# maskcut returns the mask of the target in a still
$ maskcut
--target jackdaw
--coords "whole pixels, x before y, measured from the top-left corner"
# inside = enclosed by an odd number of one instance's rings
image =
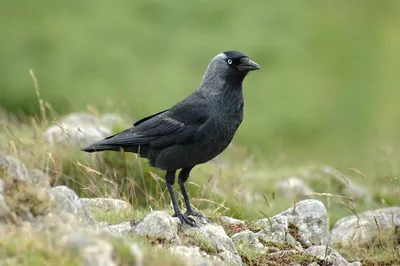
[[[230,143],[243,119],[243,101],[242,83],[249,71],[259,70],[260,66],[244,54],[238,51],[226,51],[215,56],[208,65],[199,88],[185,99],[168,109],[137,121],[132,127],[112,136],[105,138],[81,150],[88,152],[94,152],[107,150],[131,152],[148,159],[152,166],[166,171],[166,183],[171,199],[174,211],[174,217],[178,217],[181,222],[194,226],[196,221],[188,215],[203,216],[198,212],[194,211],[191,206],[185,186],[186,182],[193,167],[211,160],[225,150]],[[176,172],[180,169],[178,180],[187,210],[184,215],[178,206],[173,188]]]

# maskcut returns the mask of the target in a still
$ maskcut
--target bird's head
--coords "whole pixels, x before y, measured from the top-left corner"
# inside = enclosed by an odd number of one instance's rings
[[[226,51],[219,54],[212,59],[209,64],[203,79],[203,81],[207,81],[207,79],[213,79],[215,82],[215,79],[223,80],[225,82],[232,83],[241,84],[243,80],[250,71],[260,70],[260,66],[256,62],[252,61],[249,57],[241,52],[237,51]]]

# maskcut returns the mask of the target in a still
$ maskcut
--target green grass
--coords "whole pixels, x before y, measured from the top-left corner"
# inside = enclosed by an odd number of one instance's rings
[[[361,169],[371,180],[386,175],[397,175],[398,171],[378,161],[390,150],[398,155],[398,140],[400,107],[397,103],[398,96],[400,47],[400,4],[397,0],[373,1],[337,1],[333,3],[317,1],[269,1],[257,0],[250,3],[236,0],[186,2],[182,1],[121,1],[117,5],[104,0],[80,2],[76,1],[57,4],[49,0],[23,3],[8,1],[0,11],[1,33],[0,53],[1,93],[0,105],[14,112],[38,113],[36,97],[28,70],[32,68],[36,75],[42,97],[59,113],[83,109],[87,106],[93,106],[102,111],[120,112],[131,118],[139,118],[167,108],[194,90],[198,85],[209,60],[216,54],[227,49],[239,49],[248,54],[262,66],[262,71],[250,74],[245,83],[245,119],[237,134],[236,141],[247,148],[257,161],[274,166],[295,165],[318,161],[335,165],[341,170],[353,167]]]

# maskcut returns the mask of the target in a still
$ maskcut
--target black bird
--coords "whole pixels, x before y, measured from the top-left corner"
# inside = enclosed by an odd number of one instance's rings
[[[203,216],[192,209],[184,184],[194,166],[207,162],[222,152],[230,143],[243,119],[243,101],[242,83],[249,71],[259,70],[260,66],[244,54],[238,51],[226,51],[215,56],[208,65],[199,88],[185,99],[168,109],[137,121],[131,128],[97,142],[81,150],[88,152],[93,152],[109,150],[137,153],[142,157],[147,158],[152,166],[166,170],[166,183],[171,199],[174,210],[174,216],[179,218],[181,222],[194,226],[195,222],[189,215]],[[173,189],[176,171],[180,169],[178,180],[187,210],[184,215],[179,209]]]

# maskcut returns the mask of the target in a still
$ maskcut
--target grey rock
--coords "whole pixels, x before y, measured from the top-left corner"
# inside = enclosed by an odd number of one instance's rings
[[[105,240],[93,237],[89,235],[84,232],[79,231],[71,234],[67,236],[62,240],[68,248],[73,249],[78,251],[83,260],[83,264],[86,266],[112,266],[117,265],[114,259],[114,248],[110,243]]]
[[[183,246],[177,245],[179,246],[173,246],[168,249],[172,254],[182,257],[183,260],[186,266],[207,266],[218,265],[220,264],[215,264],[210,260],[204,258],[201,254],[200,248],[195,246]]]
[[[49,188],[50,186],[50,182],[49,178],[46,173],[45,174],[42,170],[36,169],[34,169],[30,171],[29,175],[31,184],[37,185],[43,188]]]
[[[109,231],[118,235],[126,235],[132,233],[133,228],[130,222],[123,222],[121,223],[112,225],[108,225],[106,226]]]
[[[232,240],[227,236],[222,226],[219,226],[211,224],[206,225],[199,228],[190,228],[185,231],[185,234],[189,237],[194,236],[201,241],[207,242],[209,246],[210,244],[221,259],[226,263],[236,265],[242,265],[241,257],[239,255]]]
[[[339,254],[338,252],[331,248],[326,246],[312,246],[305,250],[305,254],[309,254],[315,257],[324,262],[324,265],[340,266],[344,266],[349,265],[349,264],[344,257]]]
[[[281,224],[280,224],[273,218],[266,218],[260,220],[256,222],[256,225],[260,226],[263,228],[256,234],[258,238],[259,238],[266,242],[272,241],[273,242],[281,243],[285,242],[286,238],[286,231],[285,227]]]
[[[129,244],[130,250],[130,252],[135,259],[135,266],[143,266],[143,261],[144,257],[143,253],[140,248],[136,243],[131,243]]]
[[[0,179],[0,222],[5,221],[10,212],[10,211],[9,207],[8,207],[4,197],[4,192],[3,181],[4,180]]]
[[[87,206],[91,209],[95,208],[104,211],[117,211],[115,212],[129,210],[132,208],[131,204],[125,201],[119,199],[107,198],[81,198],[80,200],[82,204],[82,205]]]
[[[56,204],[58,210],[62,210],[76,215],[76,216],[90,224],[94,224],[94,220],[91,214],[90,210],[82,206],[80,199],[75,192],[66,186],[58,186],[50,188],[50,192],[53,197]]]
[[[100,119],[100,124],[101,124],[109,128],[113,127],[115,125],[121,124],[123,123],[123,119],[118,115],[110,113],[105,113]]]
[[[251,250],[257,253],[263,254],[266,253],[266,249],[263,244],[261,244],[258,237],[254,232],[247,230],[234,234],[231,238],[237,250]]]
[[[28,171],[26,165],[20,161],[20,160],[13,157],[9,156],[2,152],[0,152],[0,174],[0,178],[10,178],[13,180],[24,181],[28,181],[29,179]]]
[[[75,214],[62,210],[54,210],[44,215],[35,217],[32,221],[25,223],[26,226],[36,228],[34,229],[40,230],[44,232],[56,233],[70,233],[85,227],[88,224]]]
[[[178,228],[176,220],[170,216],[167,212],[161,211],[154,211],[145,217],[142,222],[137,225],[134,230],[138,235],[143,235],[158,238],[156,239],[161,239],[169,241],[174,241],[178,240]]]
[[[306,266],[320,266],[318,263],[314,262],[311,263]]]
[[[240,225],[245,223],[244,221],[230,217],[226,216],[223,216],[220,218],[223,223],[233,225]]]
[[[303,180],[296,177],[290,177],[290,178],[283,180],[279,180],[275,183],[277,187],[287,200],[288,199],[292,199],[293,197],[300,198],[304,198],[306,194],[313,192],[312,190]]]
[[[105,126],[101,124],[101,120],[96,116],[89,113],[82,112],[80,113],[72,113],[60,120],[57,125],[52,126],[47,129],[44,134],[44,139],[49,143],[53,144],[62,142],[71,144],[75,144],[77,143],[83,146],[88,145],[94,142],[104,138],[112,133],[110,128]],[[102,119],[107,122],[111,119]]]
[[[369,202],[373,201],[370,193],[364,188],[358,185],[356,185],[352,182],[350,178],[346,176],[342,173],[329,166],[325,165],[322,169],[324,173],[328,174],[328,175],[332,180],[341,185],[342,189],[340,193],[346,196],[352,197],[356,199],[361,199],[367,202]]]
[[[295,206],[273,217],[276,221],[278,220],[282,222],[286,218],[288,222],[288,227],[284,230],[289,232],[295,230],[296,232],[295,238],[298,241],[304,246],[317,245],[331,245],[331,239],[329,231],[329,222],[327,213],[324,204],[318,200],[308,199],[296,203]],[[290,231],[290,227],[292,227]]]
[[[337,221],[333,227],[332,232],[332,238],[334,243],[345,247],[352,245],[360,245],[368,243],[375,240],[380,236],[385,238],[392,237],[396,227],[400,227],[400,207],[390,207],[381,209],[373,210],[358,214],[358,218],[354,215],[345,217]]]

